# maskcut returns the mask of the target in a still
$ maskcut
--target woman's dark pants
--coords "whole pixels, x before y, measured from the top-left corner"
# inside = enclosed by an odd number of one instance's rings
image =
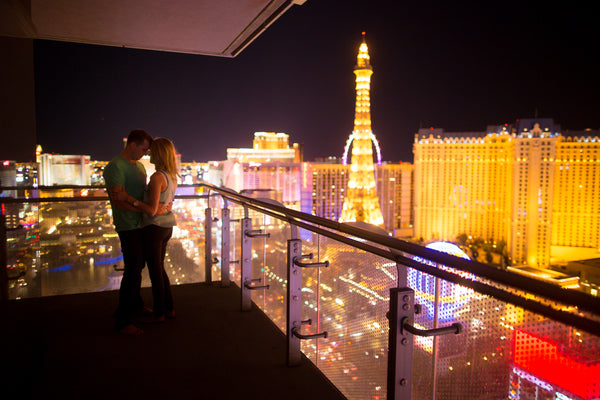
[[[164,268],[164,260],[166,252],[167,244],[172,234],[172,227],[168,228],[160,227],[156,225],[148,225],[142,229],[144,248],[144,257],[146,261],[152,286],[154,316],[159,317],[163,316],[168,312],[173,311],[173,300],[170,287],[170,282],[167,274]]]

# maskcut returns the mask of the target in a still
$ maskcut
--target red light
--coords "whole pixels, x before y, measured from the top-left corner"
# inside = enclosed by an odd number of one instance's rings
[[[3,162],[3,166],[9,166],[10,162],[11,161],[6,160],[4,161]]]
[[[515,331],[514,363],[525,370],[550,383],[555,384],[584,399],[592,399],[600,396],[600,363],[582,359],[581,355],[566,355],[564,347],[520,330]]]

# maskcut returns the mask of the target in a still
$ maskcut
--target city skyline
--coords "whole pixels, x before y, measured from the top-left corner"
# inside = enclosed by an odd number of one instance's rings
[[[121,138],[136,126],[146,128],[152,135],[171,137],[185,162],[225,159],[227,147],[247,147],[254,131],[286,132],[292,141],[304,144],[305,159],[342,155],[346,139],[351,132],[354,101],[352,68],[363,30],[366,34],[375,70],[372,80],[373,130],[380,143],[384,161],[412,161],[412,144],[418,128],[433,126],[450,131],[483,131],[488,124],[509,123],[520,117],[551,117],[565,129],[599,128],[594,97],[600,84],[588,58],[592,50],[591,15],[584,9],[559,9],[547,4],[541,7],[503,2],[459,8],[439,1],[425,4],[401,4],[390,1],[348,1],[343,6],[328,0],[309,0],[301,6],[294,6],[235,59],[44,41],[35,41],[37,130],[39,142],[47,153],[91,155],[92,159],[108,160],[121,149]]]

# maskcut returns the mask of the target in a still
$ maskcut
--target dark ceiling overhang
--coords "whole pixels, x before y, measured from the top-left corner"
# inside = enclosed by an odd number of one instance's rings
[[[302,4],[307,0],[0,0],[0,36],[5,36],[62,41],[163,51],[217,56],[234,57],[265,30],[273,22],[294,4]]]

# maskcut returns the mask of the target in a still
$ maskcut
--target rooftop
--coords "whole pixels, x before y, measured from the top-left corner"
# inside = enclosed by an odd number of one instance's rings
[[[27,299],[0,304],[0,313],[3,323],[1,334],[4,351],[4,373],[0,378],[5,398],[19,397],[76,399],[87,398],[136,398],[145,399],[162,398],[183,399],[191,397],[229,399],[323,399],[332,400],[345,398],[304,355],[300,367],[286,366],[286,340],[284,334],[254,305],[250,312],[240,312],[240,289],[235,285],[225,288],[216,283],[210,285],[202,283],[173,286],[177,317],[162,324],[143,325],[144,334],[135,338],[121,335],[113,330],[112,314],[117,304],[119,294],[115,291]],[[151,305],[151,288],[142,288],[142,296]]]

